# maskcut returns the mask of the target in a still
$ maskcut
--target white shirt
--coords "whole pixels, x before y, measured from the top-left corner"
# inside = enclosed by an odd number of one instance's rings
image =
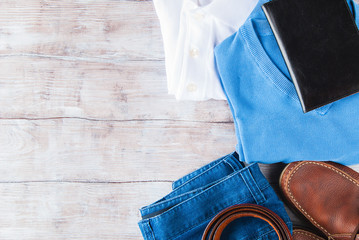
[[[256,5],[259,0],[153,0],[160,22],[164,45],[168,90],[169,94],[174,94],[177,100],[196,100],[219,99],[226,99],[221,86],[216,70],[213,51],[215,46],[237,31],[244,22]]]

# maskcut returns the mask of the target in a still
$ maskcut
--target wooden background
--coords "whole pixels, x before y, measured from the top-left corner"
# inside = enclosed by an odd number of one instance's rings
[[[1,0],[0,5],[0,202],[0,239],[73,239],[142,239],[136,223],[139,219],[138,208],[156,200],[168,192],[172,181],[193,170],[234,150],[235,140],[232,117],[225,101],[179,102],[167,94],[163,49],[158,21],[151,1],[129,0],[16,0]]]

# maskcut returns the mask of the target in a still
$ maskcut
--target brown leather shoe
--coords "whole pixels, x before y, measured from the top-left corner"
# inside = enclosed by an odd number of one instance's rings
[[[293,232],[293,239],[296,240],[325,240],[325,239],[308,231],[301,229],[294,229]]]
[[[343,240],[359,240],[359,235],[358,231],[359,223],[359,173],[347,167],[331,162],[302,161],[298,162],[290,163],[283,171],[280,178],[280,186],[285,198],[317,228],[326,235],[328,239]]]

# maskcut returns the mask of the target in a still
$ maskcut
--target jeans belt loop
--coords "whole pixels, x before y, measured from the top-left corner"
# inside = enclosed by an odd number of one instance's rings
[[[244,182],[251,193],[252,196],[256,202],[259,205],[266,201],[266,199],[263,193],[260,189],[252,174],[250,170],[251,166],[254,166],[254,164],[247,167],[240,171],[240,174]]]

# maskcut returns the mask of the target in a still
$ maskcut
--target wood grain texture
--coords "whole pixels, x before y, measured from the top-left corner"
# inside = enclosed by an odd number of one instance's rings
[[[126,240],[141,239],[141,234],[136,222],[140,219],[138,209],[143,206],[149,201],[153,201],[168,192],[171,187],[169,183],[143,183],[121,184],[104,184],[94,183],[90,184],[74,183],[32,183],[18,184],[9,183],[0,185],[1,202],[0,207],[1,214],[0,221],[0,240],[36,240],[40,239],[63,240]]]
[[[53,58],[75,59],[81,61],[105,61],[110,62],[144,60],[156,60],[164,58],[163,54],[161,36],[159,29],[159,24],[151,1],[102,0],[37,0],[21,1],[3,0],[0,4],[0,33],[2,37],[0,41],[0,54],[7,56],[27,55],[36,59],[40,57]]]
[[[159,119],[210,122],[233,122],[232,118],[226,101],[184,102],[179,102],[167,94],[164,63],[155,61],[143,61],[111,63],[94,62],[54,59],[26,57],[6,57],[0,58],[0,64],[3,68],[0,72],[0,118],[36,118],[71,117],[104,120],[148,120]]]
[[[91,121],[79,119],[55,119],[51,120],[0,120],[0,145],[2,149],[0,156],[0,182],[47,181],[124,182],[147,181],[172,181],[214,159],[234,151],[235,138],[233,124],[171,121],[126,121],[122,122],[110,121]]]

